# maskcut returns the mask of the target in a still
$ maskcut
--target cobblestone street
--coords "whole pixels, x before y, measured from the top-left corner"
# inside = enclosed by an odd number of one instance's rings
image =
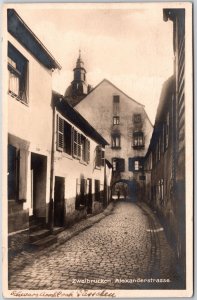
[[[172,251],[166,239],[164,231],[155,216],[146,205],[139,205],[135,203],[121,201],[116,203],[115,207],[111,214],[107,216],[99,222],[75,236],[65,243],[55,248],[51,247],[46,249],[39,255],[35,252],[29,259],[28,264],[21,269],[14,269],[14,265],[9,271],[9,289],[29,289],[33,290],[40,289],[129,289],[142,289],[161,288],[166,289],[175,288],[179,288],[179,279],[176,275],[175,268],[175,259]],[[168,281],[164,283],[150,282],[142,282],[142,279],[164,279]],[[130,282],[136,278],[139,282]]]

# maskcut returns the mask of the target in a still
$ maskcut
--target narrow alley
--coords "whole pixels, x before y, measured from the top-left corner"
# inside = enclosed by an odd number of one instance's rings
[[[128,201],[121,201],[116,203],[114,208],[111,214],[92,226],[58,247],[45,249],[41,254],[35,252],[33,257],[24,268],[9,273],[9,289],[27,289],[31,290],[40,289],[62,289],[64,290],[71,289],[149,289],[153,288],[157,289],[169,289],[180,288],[180,278],[177,277],[175,270],[175,259],[172,250],[167,241],[162,227],[151,210],[144,204],[133,203]]]

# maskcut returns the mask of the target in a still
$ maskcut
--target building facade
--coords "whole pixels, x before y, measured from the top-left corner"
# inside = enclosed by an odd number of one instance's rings
[[[185,99],[185,13],[185,9],[164,9],[164,21],[172,20],[173,24],[173,36],[174,58],[174,75],[165,82],[162,91],[151,141],[146,157],[146,179],[145,198],[150,204],[159,214],[163,219],[168,235],[173,243],[177,256],[178,264],[182,271],[183,277],[185,276],[185,221],[186,217],[185,212]]]
[[[18,244],[17,239],[26,244],[30,242],[31,246],[42,248],[57,241],[55,234],[74,222],[93,214],[99,213],[109,204],[110,196],[110,188],[112,172],[112,166],[105,158],[105,148],[107,141],[75,110],[69,104],[64,97],[52,91],[52,74],[55,68],[62,69],[59,64],[19,16],[15,10],[11,9],[8,12],[8,96],[8,179],[7,183],[8,199],[8,221],[9,243]]]
[[[44,223],[48,223],[48,214],[50,183],[51,150],[52,144],[52,110],[51,106],[52,80],[52,73],[55,68],[61,69],[59,64],[19,16],[14,9],[8,9],[8,39],[7,43],[8,55],[8,91],[7,95],[8,101],[8,227],[9,233],[20,231],[28,228],[31,221],[36,218],[41,219]]]
[[[53,161],[52,187],[51,196],[54,200],[54,226],[62,227],[74,222],[91,214],[95,214],[103,210],[109,202],[109,197],[108,192],[111,181],[111,173],[109,164],[105,163],[105,147],[107,143],[89,123],[76,111],[70,106],[63,96],[53,91],[54,123],[54,148],[52,161]]]
[[[144,166],[143,159],[147,151],[152,131],[152,125],[145,111],[144,106],[128,96],[109,81],[105,79],[96,86],[88,95],[75,106],[75,109],[80,112],[109,143],[105,152],[106,158],[113,166],[113,184],[121,182],[127,185],[127,189],[126,193],[129,193],[131,197],[141,199],[141,189],[144,185]],[[116,184],[116,190],[119,189],[122,194],[120,184],[118,188]]]

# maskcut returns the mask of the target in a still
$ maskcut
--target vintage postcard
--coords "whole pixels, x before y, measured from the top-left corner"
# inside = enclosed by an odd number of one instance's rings
[[[193,104],[192,35],[192,4],[188,2],[164,2],[160,3],[119,3],[5,4],[3,8],[2,64],[3,72],[2,110],[3,114],[3,196],[3,296],[9,298],[74,298],[169,297],[191,297],[193,292]]]

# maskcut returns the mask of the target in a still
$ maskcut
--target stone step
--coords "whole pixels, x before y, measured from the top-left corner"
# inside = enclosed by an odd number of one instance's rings
[[[29,234],[29,239],[30,243],[33,242],[37,241],[41,239],[50,235],[50,231],[46,229],[42,229],[34,231]]]
[[[57,242],[57,236],[52,235],[48,235],[48,236],[41,239],[37,241],[30,243],[31,246],[36,249],[40,250],[45,248]]]
[[[54,227],[53,230],[53,234],[56,235],[61,232],[65,230],[64,229],[63,227]]]
[[[43,226],[42,224],[32,224],[34,225],[30,225],[29,230],[30,234],[40,230],[44,227]]]

